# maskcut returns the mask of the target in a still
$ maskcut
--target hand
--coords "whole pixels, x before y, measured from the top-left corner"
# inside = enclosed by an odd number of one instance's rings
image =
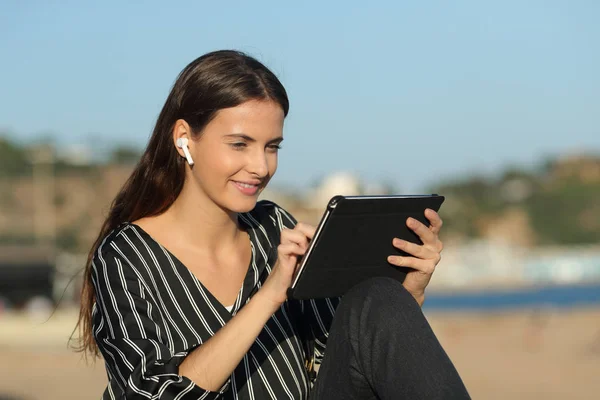
[[[287,292],[295,275],[298,264],[298,258],[304,255],[308,248],[309,242],[313,237],[316,229],[310,225],[302,223],[298,223],[293,229],[283,229],[281,232],[281,242],[278,247],[278,257],[275,265],[269,276],[260,290],[273,304],[277,308],[287,299]]]
[[[387,261],[394,265],[412,268],[407,274],[403,284],[407,291],[412,294],[419,304],[422,305],[424,301],[424,293],[426,288],[437,265],[441,259],[441,253],[443,249],[443,245],[438,235],[443,223],[443,221],[435,211],[430,209],[425,209],[425,216],[430,222],[431,226],[429,227],[418,221],[412,218],[407,218],[407,226],[417,234],[424,244],[420,245],[396,238],[393,241],[393,246],[413,256],[389,256]]]

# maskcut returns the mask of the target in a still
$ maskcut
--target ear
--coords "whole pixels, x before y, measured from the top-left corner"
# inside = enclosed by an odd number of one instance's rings
[[[173,145],[177,150],[181,157],[185,157],[186,156],[182,148],[177,147],[177,140],[181,138],[188,138],[188,147],[192,147],[192,132],[191,128],[187,122],[182,119],[178,119],[175,123],[172,132]]]

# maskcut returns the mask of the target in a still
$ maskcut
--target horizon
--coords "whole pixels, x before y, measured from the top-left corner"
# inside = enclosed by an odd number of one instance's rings
[[[552,154],[544,154],[534,160],[520,164],[512,163],[501,165],[496,170],[469,170],[452,174],[426,182],[415,191],[407,192],[403,187],[399,187],[397,183],[385,178],[368,178],[359,172],[342,169],[333,169],[323,173],[315,175],[313,179],[299,186],[290,185],[286,183],[278,182],[274,177],[269,186],[270,188],[283,193],[312,189],[324,182],[326,178],[342,174],[349,174],[361,184],[371,185],[371,189],[382,185],[391,187],[399,190],[397,194],[422,194],[443,185],[451,185],[476,179],[482,179],[491,182],[501,179],[504,174],[516,171],[537,175],[547,162],[561,161],[574,157],[585,157],[600,158],[600,148],[592,150],[580,149],[566,150]],[[33,139],[21,140],[0,130],[0,140],[4,138],[10,142],[24,149],[32,145],[41,144],[48,144],[54,147],[56,161],[62,161],[74,166],[107,166],[119,162],[111,161],[112,152],[119,149],[136,151],[140,157],[145,149],[135,148],[121,143],[104,147],[101,152],[92,154],[92,148],[98,148],[88,144],[72,144],[71,147],[66,147],[54,138],[43,135]],[[136,164],[131,162],[132,167]]]

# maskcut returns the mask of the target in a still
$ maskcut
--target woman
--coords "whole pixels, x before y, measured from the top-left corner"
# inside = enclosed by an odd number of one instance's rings
[[[256,199],[275,173],[289,103],[284,87],[270,70],[253,58],[236,51],[217,51],[198,58],[182,71],[169,94],[141,160],[115,200],[90,255],[85,274],[80,321],[82,349],[104,357],[109,381],[103,398],[152,399],[304,399],[309,395],[318,399],[459,398],[468,397],[460,378],[420,312],[425,288],[440,257],[441,245],[437,235],[443,221],[430,209],[426,214],[432,224],[430,229],[414,220],[407,223],[424,241],[424,246],[401,243],[394,244],[416,257],[391,258],[389,262],[414,268],[403,284],[385,279],[371,280],[352,289],[338,307],[339,299],[291,301],[286,298],[298,257],[304,254],[315,228],[297,221],[277,204]],[[306,360],[321,361],[328,340],[328,350],[314,387]]]

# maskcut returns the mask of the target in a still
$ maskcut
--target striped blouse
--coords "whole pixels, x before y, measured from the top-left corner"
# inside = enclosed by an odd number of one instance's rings
[[[311,385],[304,365],[305,353],[299,325],[309,326],[317,364],[322,359],[329,329],[338,301],[334,299],[299,301],[288,300],[272,315],[247,353],[219,391],[205,390],[178,372],[178,367],[187,355],[211,337],[241,309],[263,284],[276,260],[280,232],[284,227],[293,228],[296,222],[290,214],[272,202],[260,201],[252,212],[239,214],[240,224],[250,235],[252,255],[248,271],[230,313],[180,261],[137,225],[125,222],[107,236],[97,250],[92,261],[92,279],[97,294],[92,313],[94,337],[104,358],[108,377],[108,384],[102,399],[306,399]]]

